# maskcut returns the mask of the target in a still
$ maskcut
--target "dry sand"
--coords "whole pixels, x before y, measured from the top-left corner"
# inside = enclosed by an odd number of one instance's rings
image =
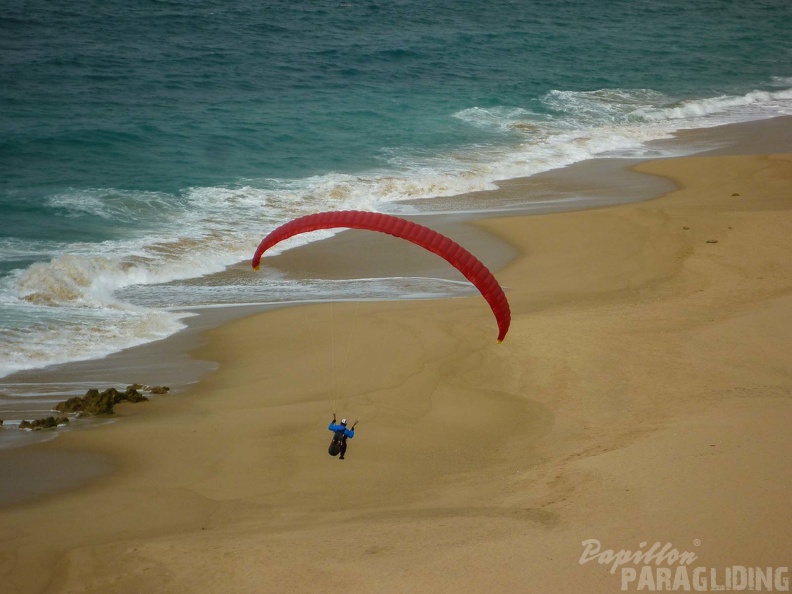
[[[582,564],[583,540],[598,539],[603,549],[647,550],[656,542],[697,556],[688,567],[714,570],[719,585],[731,566],[785,568],[791,564],[792,410],[792,155],[686,157],[641,164],[638,171],[672,179],[681,189],[654,200],[581,212],[488,219],[478,225],[514,246],[520,256],[496,274],[509,294],[514,320],[504,344],[496,345],[496,325],[482,299],[321,305],[283,309],[237,320],[209,332],[197,358],[219,362],[219,370],[187,393],[121,409],[121,421],[31,447],[32,456],[50,451],[101,457],[115,471],[79,489],[0,510],[0,590],[3,594],[81,592],[124,593],[331,592],[618,592],[623,571],[593,560]],[[362,421],[344,462],[327,455],[331,409]],[[677,569],[667,558],[649,566],[656,580],[658,568]]]

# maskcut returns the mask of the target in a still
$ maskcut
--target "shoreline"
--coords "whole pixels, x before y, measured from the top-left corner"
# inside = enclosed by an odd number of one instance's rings
[[[410,218],[429,219],[431,227],[456,239],[482,258],[494,272],[516,255],[511,247],[470,223],[495,216],[565,212],[657,198],[675,188],[670,180],[633,171],[634,166],[651,159],[602,158],[585,161],[530,177],[498,181],[498,189],[442,198],[409,201],[394,204],[393,213]],[[88,387],[120,386],[133,383],[172,385],[176,394],[186,390],[216,368],[212,362],[193,360],[188,351],[201,342],[202,331],[252,313],[290,305],[274,303],[179,309],[193,315],[184,320],[186,327],[175,334],[154,342],[136,346],[96,359],[69,362],[16,372],[0,379],[0,384],[11,386],[32,385],[43,386],[61,396],[52,402],[74,395],[63,390],[65,384],[84,384]],[[754,154],[758,152],[782,152],[792,141],[772,133],[775,126],[792,118],[783,117],[679,132],[672,138],[651,143],[661,151],[684,145],[696,147],[697,154]],[[393,262],[384,268],[381,261],[374,266],[357,262],[358,268],[342,265],[342,277],[434,275],[438,278],[460,278],[432,256],[416,250],[406,267]],[[20,399],[17,407],[7,407],[1,418],[28,413],[31,419],[46,416],[48,410],[32,399]],[[347,258],[354,256],[342,234],[323,241],[323,245]],[[23,445],[51,438],[15,436],[14,442]],[[320,257],[322,268],[314,267],[313,274],[327,274],[332,262]],[[246,261],[230,268],[231,274],[248,274]],[[284,261],[281,270],[289,270],[291,256],[283,254],[276,261]],[[310,253],[313,247],[303,246],[288,253]],[[0,447],[20,447],[8,441]],[[119,367],[130,371],[119,377]],[[532,196],[527,204],[525,194]]]
[[[437,199],[409,201],[395,205],[416,211],[403,217],[421,221],[428,218],[430,227],[455,239],[474,253],[495,273],[507,265],[516,255],[514,248],[478,223],[493,217],[581,211],[581,200],[585,201],[585,210],[654,199],[676,189],[676,184],[670,179],[640,170],[640,165],[652,159],[601,158],[581,162],[526,178],[498,182],[499,189]],[[137,346],[97,359],[64,363],[15,373],[2,379],[2,383],[54,386],[77,383],[99,388],[123,386],[134,383],[171,386],[170,398],[188,392],[217,369],[217,362],[195,358],[192,353],[204,343],[204,332],[241,318],[278,308],[306,305],[274,303],[183,309],[195,315],[184,320],[187,328],[162,340]],[[323,278],[359,278],[416,274],[464,281],[463,277],[433,255],[410,245],[408,258],[394,258],[382,242],[400,243],[388,237],[356,237],[353,244],[346,232],[322,241],[322,250],[309,243],[267,259],[267,265],[286,273],[295,269]],[[696,147],[696,155],[759,154],[765,146],[770,153],[792,147],[792,138],[774,133],[776,128],[792,122],[792,115],[778,118],[733,124],[712,128],[680,131],[673,138],[654,142],[660,151],[687,144]],[[107,421],[87,419],[76,426],[15,436],[0,448],[0,452],[50,441],[69,431],[82,431]],[[247,261],[220,275],[249,274]],[[8,462],[0,455],[0,469],[17,470],[21,464]],[[372,262],[359,256],[368,253],[378,254]],[[86,472],[86,476],[100,476],[101,472]],[[42,409],[34,419],[48,414]],[[525,203],[525,194],[531,195],[531,202]],[[38,467],[47,467],[45,458]]]
[[[304,592],[330,580],[345,580],[351,590],[448,592],[472,589],[619,592],[620,579],[601,567],[579,562],[582,540],[597,538],[606,549],[635,549],[640,541],[671,543],[680,550],[695,549],[702,566],[784,566],[790,549],[788,491],[792,382],[786,361],[792,346],[790,267],[792,156],[785,154],[687,157],[641,163],[637,169],[651,176],[677,180],[678,189],[654,200],[559,214],[479,218],[474,225],[510,243],[519,255],[494,272],[507,289],[514,321],[503,345],[495,345],[492,315],[479,297],[437,300],[319,304],[276,310],[231,321],[206,331],[194,359],[216,361],[219,368],[181,395],[121,407],[114,427],[70,432],[26,451],[99,456],[113,468],[76,489],[0,509],[2,548],[14,552],[0,572],[10,591],[224,591],[229,582],[248,592],[262,583],[287,583],[289,591]],[[327,457],[329,403],[350,416],[366,411],[345,463]],[[334,377],[326,355],[340,362],[349,348],[347,374]],[[337,558],[338,531],[353,534]],[[789,120],[777,123],[782,140],[789,137]],[[327,402],[341,380],[345,397]],[[311,254],[288,254],[291,266]]]

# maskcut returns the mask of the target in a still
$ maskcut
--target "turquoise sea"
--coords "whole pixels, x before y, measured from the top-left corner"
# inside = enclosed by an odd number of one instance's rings
[[[140,2],[7,0],[0,4],[0,377],[57,363],[94,358],[171,335],[183,327],[187,307],[339,297],[349,290],[342,284],[256,277],[249,282],[227,285],[202,280],[250,257],[260,239],[277,225],[304,213],[349,208],[398,212],[397,201],[444,196],[493,187],[496,180],[525,176],[599,156],[659,156],[647,143],[678,131],[792,114],[792,3],[787,0],[602,0],[503,0],[481,1],[395,0],[144,0]],[[438,279],[379,279],[364,288],[369,295],[440,294],[456,290]]]

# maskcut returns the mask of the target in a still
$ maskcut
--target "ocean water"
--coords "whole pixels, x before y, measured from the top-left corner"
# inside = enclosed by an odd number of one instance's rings
[[[647,143],[678,131],[792,114],[792,2],[781,0],[675,2],[670,0],[457,0],[211,0],[78,1],[6,0],[0,4],[0,377],[57,363],[94,358],[171,335],[183,327],[189,309],[223,304],[346,298],[360,293],[381,298],[453,294],[469,288],[443,279],[402,278],[347,282],[254,275],[228,283],[215,273],[249,259],[262,236],[290,218],[322,210],[355,208],[391,212],[410,211],[407,201],[491,188],[497,180],[531,175],[591,158],[659,156]]]

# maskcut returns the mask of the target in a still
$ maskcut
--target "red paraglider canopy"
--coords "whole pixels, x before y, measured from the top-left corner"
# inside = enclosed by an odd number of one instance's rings
[[[395,216],[378,213],[361,211],[333,211],[313,214],[295,219],[275,229],[262,240],[255,253],[252,262],[253,268],[257,270],[264,252],[278,243],[295,235],[321,229],[344,228],[363,229],[386,233],[409,241],[442,257],[460,271],[480,292],[491,307],[499,328],[498,343],[502,342],[509,328],[511,317],[509,305],[502,288],[487,267],[468,251],[449,238],[429,228]]]

